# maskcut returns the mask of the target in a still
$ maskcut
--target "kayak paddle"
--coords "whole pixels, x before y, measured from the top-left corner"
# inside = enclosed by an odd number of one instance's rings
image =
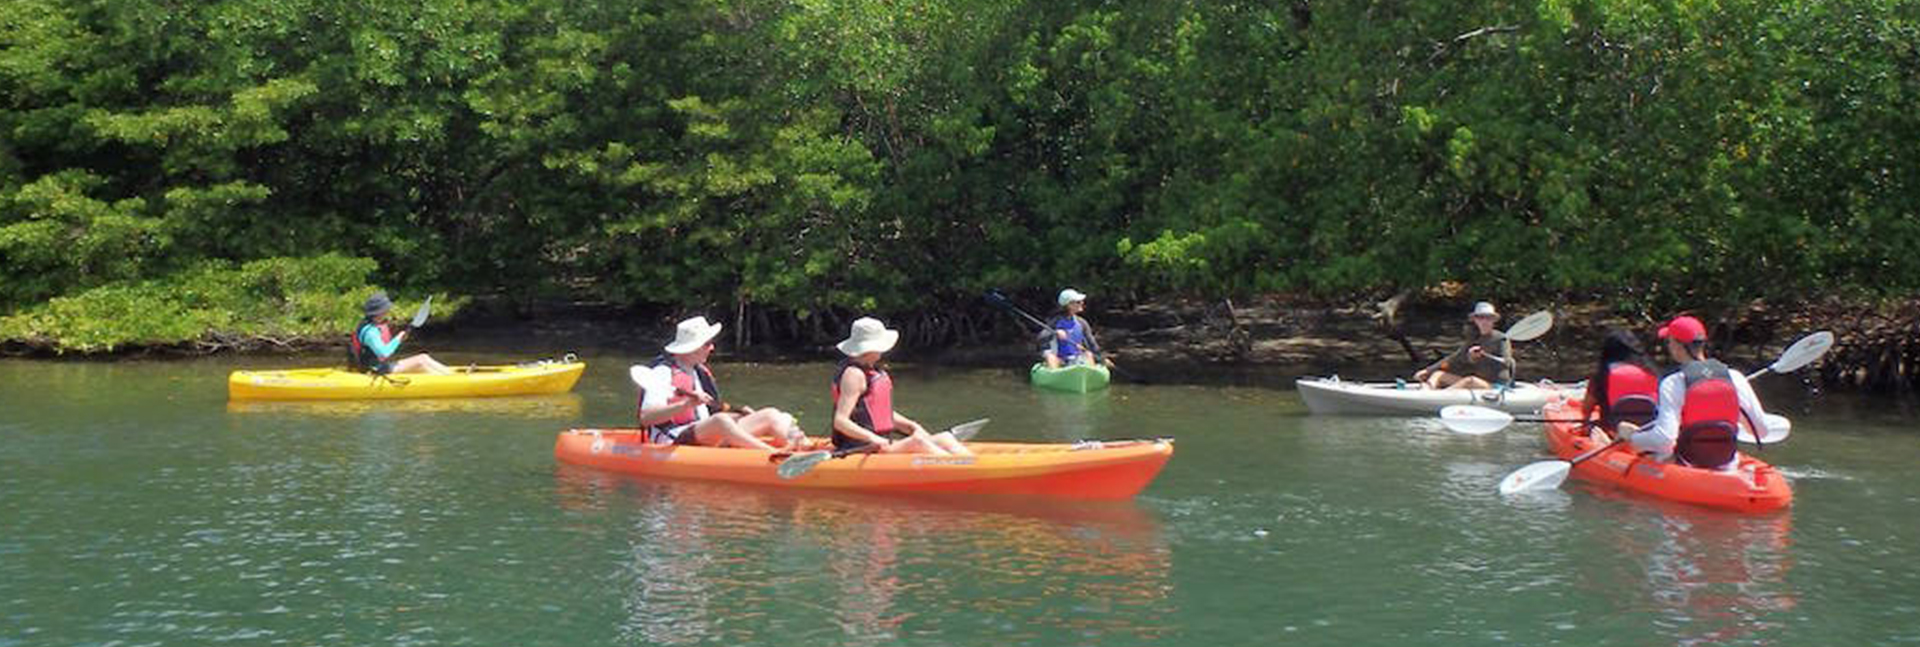
[[[1627,441],[1622,438],[1584,453],[1569,460],[1561,459],[1537,462],[1524,467],[1508,475],[1499,483],[1499,492],[1504,496],[1527,490],[1556,488],[1565,481],[1573,466],[1592,458],[1617,445]]]
[[[432,297],[430,294],[417,310],[410,322],[409,329],[416,329],[422,327],[429,315]]]
[[[1552,420],[1537,418],[1520,419],[1502,410],[1473,405],[1460,404],[1446,406],[1440,410],[1440,420],[1445,427],[1454,432],[1469,435],[1483,435],[1499,431],[1516,421],[1535,422],[1581,422],[1577,420]]]
[[[778,477],[784,480],[792,480],[810,472],[821,463],[832,458],[842,458],[849,455],[872,452],[878,449],[869,443],[843,449],[810,451],[794,454],[782,462],[776,470]],[[964,442],[975,436],[990,420],[984,418],[955,426],[941,433],[951,433],[956,439]]]
[[[948,430],[956,440],[963,442],[970,440],[991,420],[987,418],[985,418],[957,425]]]
[[[1756,377],[1770,373],[1788,373],[1799,369],[1823,355],[1834,344],[1834,334],[1828,331],[1820,331],[1803,337],[1788,347],[1774,363],[1747,377]]]
[[[1505,336],[1512,341],[1531,341],[1540,337],[1550,330],[1554,322],[1552,311],[1544,310],[1532,314],[1515,323],[1506,331]]]
[[[997,289],[990,289],[984,294],[984,298],[991,304],[1006,310],[1021,317],[1042,329],[1047,328],[1047,324],[1043,321],[1019,308],[1008,298]]]
[[[1585,421],[1578,419],[1553,419],[1538,417],[1517,417],[1500,410],[1474,405],[1451,405],[1440,410],[1441,423],[1451,431],[1468,435],[1482,435],[1498,431],[1515,422],[1552,423],[1580,423]],[[1768,413],[1766,417],[1769,431],[1763,442],[1756,443],[1750,429],[1741,428],[1739,442],[1764,445],[1784,441],[1791,433],[1791,421],[1784,416]]]
[[[876,449],[872,444],[864,444],[843,449],[810,451],[795,454],[780,463],[776,471],[779,478],[786,480],[795,479],[808,473],[821,463],[830,458],[841,458],[853,454],[870,452]]]

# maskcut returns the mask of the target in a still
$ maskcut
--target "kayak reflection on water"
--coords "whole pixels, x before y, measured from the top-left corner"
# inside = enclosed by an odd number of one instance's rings
[[[1791,511],[1759,516],[1700,509],[1694,506],[1647,499],[1611,488],[1592,486],[1597,497],[1619,500],[1633,506],[1626,518],[1614,526],[1619,535],[1608,544],[1617,548],[1617,554],[1595,559],[1613,559],[1640,566],[1636,570],[1644,577],[1644,586],[1624,587],[1644,591],[1644,599],[1621,602],[1625,611],[1637,608],[1655,611],[1654,626],[1678,644],[1725,644],[1761,640],[1758,634],[1781,630],[1788,622],[1778,614],[1796,609],[1799,600],[1786,576],[1792,565]]]
[[[1125,643],[1164,637],[1172,613],[1171,552],[1153,515],[1131,502],[1052,502],[1003,497],[896,496],[792,490],[714,483],[648,480],[563,465],[556,472],[558,499],[563,508],[588,516],[624,515],[632,519],[606,526],[630,530],[606,541],[631,548],[608,567],[616,573],[625,606],[624,641],[658,644],[755,642],[778,638],[796,644],[884,644],[906,635],[951,630],[962,616],[969,625],[989,616],[1009,625],[1096,641],[1102,636]],[[1096,619],[1070,617],[1072,608],[1111,609]],[[782,636],[753,635],[754,627],[783,627]],[[761,616],[766,622],[731,622],[741,615]]]

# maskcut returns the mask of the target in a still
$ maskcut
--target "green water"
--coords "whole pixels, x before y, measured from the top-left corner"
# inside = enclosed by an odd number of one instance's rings
[[[1793,478],[1797,504],[1784,514],[1746,517],[1648,502],[1575,483],[1545,494],[1506,501],[1493,491],[1501,475],[1544,455],[1537,426],[1471,438],[1409,420],[1306,417],[1294,393],[1263,388],[1125,385],[1085,397],[1031,391],[1021,367],[1000,371],[899,369],[899,406],[929,424],[993,417],[982,439],[1055,440],[1177,435],[1177,456],[1136,502],[1117,505],[805,494],[727,485],[639,481],[555,464],[553,434],[569,426],[618,425],[631,415],[625,358],[594,358],[580,386],[568,396],[486,401],[228,406],[223,377],[234,367],[292,366],[298,360],[246,358],[187,362],[0,364],[0,645],[856,645],[1407,644],[1444,645],[1883,644],[1920,642],[1920,445],[1906,404],[1825,396],[1803,415],[1787,393],[1769,402],[1796,415],[1793,440],[1763,453]],[[825,429],[828,366],[720,366],[730,400],[793,409],[810,430]]]

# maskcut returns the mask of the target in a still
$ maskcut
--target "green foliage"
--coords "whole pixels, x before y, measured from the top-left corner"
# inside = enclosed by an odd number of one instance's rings
[[[153,0],[12,0],[0,12],[0,312],[118,312],[165,305],[130,285],[174,285],[227,263],[327,254],[370,259],[397,288],[661,304],[718,314],[741,304],[806,313],[829,309],[901,313],[969,299],[981,289],[1074,286],[1109,294],[1229,297],[1272,291],[1339,296],[1459,282],[1484,296],[1613,295],[1651,309],[1702,308],[1814,293],[1902,294],[1920,288],[1920,168],[1910,143],[1920,134],[1920,30],[1911,1],[1661,3],[1627,0],[1462,4],[753,0],[629,3],[564,0],[212,0],[187,7]],[[160,319],[219,329],[184,310]]]
[[[278,339],[326,340],[344,336],[358,318],[363,299],[377,289],[365,283],[374,268],[372,260],[331,255],[306,258],[270,258],[239,264],[215,262],[156,279],[115,282],[53,300],[0,319],[0,337],[44,345],[64,351],[110,352],[123,347],[176,345],[208,339],[262,337]],[[443,318],[458,311],[468,300],[438,295],[434,315]],[[419,302],[397,301],[396,311],[409,312]]]

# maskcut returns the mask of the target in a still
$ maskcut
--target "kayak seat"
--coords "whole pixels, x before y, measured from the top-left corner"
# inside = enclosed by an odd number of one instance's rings
[[[1650,397],[1639,395],[1632,395],[1621,398],[1609,408],[1609,427],[1616,427],[1621,422],[1629,422],[1641,427],[1649,426],[1656,417],[1657,409],[1657,403]]]

